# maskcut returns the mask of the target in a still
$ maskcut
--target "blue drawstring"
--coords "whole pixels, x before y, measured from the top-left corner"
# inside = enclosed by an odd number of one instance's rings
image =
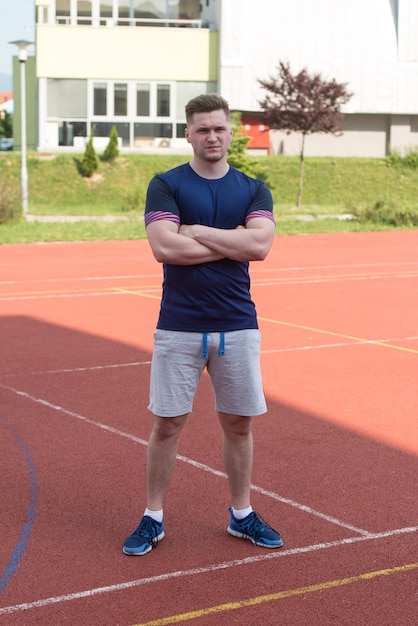
[[[222,332],[220,334],[220,342],[218,354],[220,356],[224,355],[225,351],[225,334],[226,333]]]
[[[202,336],[202,351],[201,358],[203,359],[207,359],[208,357],[208,335],[207,333],[203,333]]]
[[[202,336],[202,351],[201,358],[203,359],[207,359],[208,357],[208,333],[203,333]],[[220,341],[218,353],[219,356],[223,356],[225,352],[225,333],[221,331],[220,336]]]

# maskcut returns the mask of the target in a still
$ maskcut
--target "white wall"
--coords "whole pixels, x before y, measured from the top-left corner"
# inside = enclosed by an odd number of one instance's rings
[[[114,79],[171,80],[209,81],[216,78],[216,59],[217,33],[207,29],[183,28],[156,28],[150,27],[136,28],[122,27],[114,28],[83,26],[82,27],[37,25],[37,77]]]
[[[222,5],[220,42],[220,90],[233,107],[245,110],[259,110],[258,102],[267,93],[258,86],[257,79],[277,75],[278,61],[289,62],[292,72],[305,68],[311,73],[320,73],[324,79],[348,83],[348,90],[354,94],[344,111],[354,113],[385,113],[413,114],[418,111],[418,0],[399,0],[399,28],[397,33],[390,0],[223,0]]]
[[[370,157],[383,158],[386,154],[390,121],[386,115],[347,115],[343,122],[344,131],[338,135],[319,133],[308,135],[305,142],[305,156],[328,156],[341,157],[345,156],[356,157]],[[300,133],[287,133],[280,131],[270,131],[273,154],[296,155],[300,154],[302,138]]]
[[[335,156],[384,158],[390,150],[405,154],[411,149],[418,149],[418,116],[402,115],[362,114],[347,114],[344,119],[342,125],[343,131],[337,135],[320,133],[306,136],[305,151],[305,156]],[[300,133],[287,133],[283,131],[270,131],[272,154],[296,155],[300,154],[302,137]]]

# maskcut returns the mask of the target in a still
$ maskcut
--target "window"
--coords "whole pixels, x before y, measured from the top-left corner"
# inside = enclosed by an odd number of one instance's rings
[[[123,147],[142,147],[157,146],[162,147],[170,144],[171,139],[176,136],[176,121],[173,114],[175,94],[175,83],[141,82],[131,81],[119,82],[111,81],[86,81],[86,106],[88,114],[84,115],[92,125],[95,137],[108,137],[112,126],[116,126]],[[74,119],[76,113],[72,110],[65,118]],[[184,118],[177,121],[183,122]],[[68,100],[72,100],[69,94]]]
[[[136,87],[136,114],[139,118],[139,116],[150,116],[150,85],[146,84],[138,83]]]
[[[168,23],[164,23],[164,20],[181,18],[190,19],[199,19],[200,11],[200,0],[152,0],[152,3],[148,0],[118,0],[118,16],[120,25],[131,25],[138,20],[152,20],[149,22],[143,22],[138,24],[142,26],[153,26],[158,25],[158,21],[162,21],[160,25],[171,25]]]
[[[131,4],[131,0],[118,0],[118,25],[122,25],[128,26],[130,19],[133,15]]]
[[[106,25],[113,22],[113,0],[100,0],[100,9],[99,7],[100,15],[100,25]]]
[[[113,126],[115,126],[119,138],[121,138],[123,147],[128,147],[130,144],[129,127],[131,126],[127,123],[100,122],[99,122],[92,122],[92,128],[94,136],[95,137],[109,138]]]
[[[171,26],[180,25],[168,20],[175,20],[179,18],[187,20],[198,20],[200,15],[200,0],[62,0],[55,0],[55,10],[56,22],[60,24],[83,25],[91,25],[93,21],[93,7],[95,18],[95,25],[99,24],[105,26],[116,24],[122,26]],[[46,0],[42,0],[41,9],[45,4]]]
[[[92,21],[92,0],[77,0],[77,24],[82,25],[91,25]]]
[[[68,118],[87,118],[87,81],[74,79],[47,79],[47,113],[49,117]]]
[[[151,3],[145,0],[133,0],[134,8],[134,14],[137,19],[141,18],[152,19],[154,18],[159,19],[166,18],[168,17],[167,10],[168,2],[165,0],[155,0]]]
[[[135,7],[135,17],[166,19],[177,19],[179,18],[198,19],[200,14],[200,0],[155,0],[151,3],[147,0],[133,0]]]
[[[94,115],[107,115],[107,87],[106,83],[94,83],[94,96],[93,101],[94,99],[93,107]]]
[[[114,115],[119,116],[127,116],[127,96],[128,92],[126,83],[115,83],[114,88]]]
[[[157,85],[157,117],[170,117],[170,85]]]
[[[70,24],[75,25],[75,23],[79,25],[92,25],[92,8],[93,0],[56,0],[56,6],[55,11],[57,24]]]
[[[173,136],[173,128],[172,124],[162,123],[134,123],[134,129],[133,145],[136,147],[168,147],[170,144],[170,140]]]
[[[171,117],[171,112],[170,100],[171,96],[171,86],[168,84],[144,83],[136,83],[136,117]]]
[[[56,0],[56,19],[57,23],[62,24],[70,24],[70,0]]]
[[[152,138],[157,137],[162,137],[171,138],[173,133],[172,128],[172,124],[160,123],[134,123],[134,131],[135,137],[148,137]]]
[[[87,122],[68,121],[64,121],[59,124],[59,146],[72,146],[74,145],[73,141],[74,137],[87,137]]]
[[[128,83],[115,83],[95,82],[93,85],[93,116],[128,116]]]

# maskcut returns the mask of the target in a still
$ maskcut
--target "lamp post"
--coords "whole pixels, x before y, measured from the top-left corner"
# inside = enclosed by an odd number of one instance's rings
[[[28,183],[27,162],[26,149],[27,151],[26,125],[26,73],[27,47],[33,44],[33,42],[22,40],[8,42],[17,46],[19,51],[18,57],[20,65],[21,101],[21,183],[22,203],[23,213],[28,214]]]

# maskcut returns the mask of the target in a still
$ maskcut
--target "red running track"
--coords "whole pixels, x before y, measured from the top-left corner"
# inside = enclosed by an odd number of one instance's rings
[[[269,413],[254,420],[255,458],[252,505],[284,536],[285,547],[271,552],[227,535],[229,495],[220,455],[221,438],[208,379],[205,375],[196,397],[195,410],[183,432],[176,469],[165,507],[166,538],[146,557],[127,557],[120,551],[124,539],[136,524],[144,508],[144,461],[152,417],[146,409],[152,338],[159,306],[161,268],[152,258],[146,241],[1,246],[0,253],[0,464],[1,472],[0,625],[156,625],[186,623],[200,626],[224,624],[257,625],[415,625],[418,612],[417,472],[418,438],[418,236],[418,231],[278,237],[267,261],[252,265],[252,292],[257,305],[263,339],[262,365]]]

